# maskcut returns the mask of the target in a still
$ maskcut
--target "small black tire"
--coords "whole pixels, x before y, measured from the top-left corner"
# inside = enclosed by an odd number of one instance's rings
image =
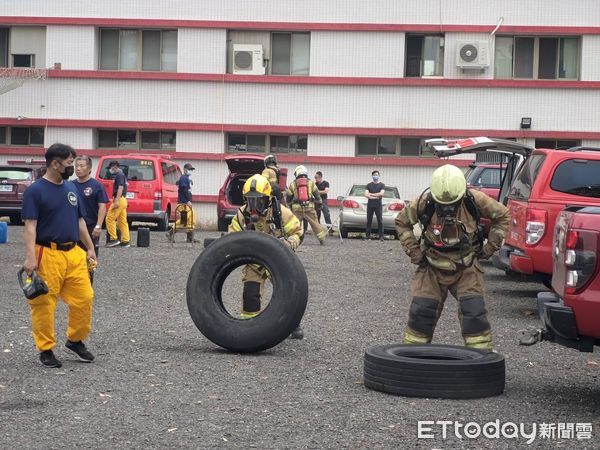
[[[340,225],[339,231],[342,238],[348,238],[348,231],[345,227],[341,226]]]
[[[256,352],[268,349],[278,344],[288,337],[301,321],[308,301],[308,282],[305,270],[299,258],[283,243],[274,237],[260,232],[246,231],[227,235],[216,240],[204,249],[193,265],[188,278],[186,294],[188,309],[194,323],[201,333],[212,342],[226,349],[237,352]],[[254,263],[266,267],[270,274],[273,287],[272,296],[267,307],[257,316],[251,319],[243,320],[230,315],[223,304],[221,293],[223,285],[227,277],[235,268],[248,263]]]
[[[370,347],[366,352],[364,358],[364,383],[367,388],[396,395],[411,397],[460,399],[483,398],[502,394],[505,386],[505,360],[501,354],[463,347],[443,345],[414,345],[393,344]]]
[[[157,231],[164,232],[168,231],[169,225],[169,216],[168,212],[164,212],[161,217],[157,222]]]
[[[11,225],[23,225],[24,222],[23,221],[20,213],[16,214],[12,214],[9,216],[9,220]]]
[[[228,231],[228,227],[230,222],[230,220],[223,218],[218,218],[217,225],[217,226],[218,231]]]

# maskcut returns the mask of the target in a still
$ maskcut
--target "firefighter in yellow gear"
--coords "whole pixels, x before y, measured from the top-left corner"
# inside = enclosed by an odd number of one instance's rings
[[[246,230],[254,230],[269,234],[279,239],[295,251],[300,245],[303,232],[300,222],[292,212],[284,206],[278,204],[277,200],[273,195],[271,185],[264,176],[256,174],[251,177],[245,182],[242,192],[246,203],[239,209],[229,225],[228,232],[238,232]],[[265,282],[270,276],[266,268],[256,264],[249,264],[244,267],[242,272],[243,292],[243,305],[241,318],[252,318],[260,313]],[[293,339],[303,339],[303,331],[299,324],[291,335]]]
[[[45,367],[58,368],[62,365],[52,351],[56,345],[55,324],[55,312],[58,296],[68,305],[67,341],[65,347],[85,363],[95,360],[83,342],[88,336],[91,329],[94,292],[91,285],[88,268],[96,265],[96,255],[83,215],[82,205],[75,186],[68,179],[74,172],[73,163],[76,152],[67,145],[56,143],[49,147],[45,155],[47,169],[45,175],[28,188],[24,194],[22,216],[25,222],[24,238],[26,257],[23,267],[26,273],[31,275],[34,270],[46,283],[49,291],[28,301],[31,311],[33,336],[41,362]],[[81,240],[86,247],[87,253],[76,243]]]
[[[265,167],[261,174],[263,176],[268,180],[271,186],[272,191],[272,195],[276,196],[280,201],[285,201],[280,185],[280,170],[277,164],[276,156],[272,155],[267,155],[264,159],[264,165]]]
[[[294,172],[295,179],[288,187],[286,191],[287,204],[291,206],[292,211],[301,222],[307,221],[313,231],[322,246],[325,243],[326,231],[320,224],[317,218],[315,205],[322,202],[318,188],[313,180],[308,179],[308,171],[306,167],[301,165],[297,167]],[[301,184],[306,184],[307,196],[304,200],[301,197],[300,188]]]
[[[459,317],[464,343],[468,347],[492,351],[492,336],[484,301],[484,278],[479,259],[488,259],[501,246],[509,224],[509,213],[506,207],[485,194],[467,189],[464,174],[458,167],[448,164],[437,169],[433,172],[430,188],[409,204],[398,216],[395,223],[400,242],[412,263],[418,266],[411,285],[412,301],[409,312],[408,325],[405,331],[404,344],[430,343],[449,291],[459,302]],[[485,243],[479,220],[482,216],[491,220],[491,227]],[[413,231],[418,223],[422,230],[421,238],[417,239]]]

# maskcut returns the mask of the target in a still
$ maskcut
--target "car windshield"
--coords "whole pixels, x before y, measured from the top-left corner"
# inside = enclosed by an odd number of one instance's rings
[[[151,181],[155,179],[155,173],[154,162],[151,160],[125,159],[117,159],[121,168],[129,181]],[[100,179],[112,180],[114,177],[110,172],[108,166],[113,159],[104,159],[100,172]]]
[[[392,186],[390,187],[386,186],[383,198],[401,199],[400,198],[399,192],[397,188]],[[354,185],[351,190],[348,196],[355,196],[359,197],[364,196],[366,189],[366,185]]]
[[[565,193],[586,197],[591,197],[600,198],[600,161],[579,159],[572,159],[561,163],[554,172],[550,186],[553,190]]]
[[[4,168],[0,168],[0,180],[25,181],[32,181],[32,170],[25,168],[9,168],[11,169]]]

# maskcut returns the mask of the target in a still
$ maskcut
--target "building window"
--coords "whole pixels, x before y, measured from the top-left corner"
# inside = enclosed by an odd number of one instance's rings
[[[271,38],[271,74],[278,75],[309,75],[310,47],[310,33],[272,33]]]
[[[8,46],[9,28],[0,28],[0,67],[8,67]]]
[[[414,35],[406,34],[406,41],[405,72],[405,77],[414,77],[443,76],[444,56],[444,35]]]
[[[44,127],[9,127],[7,128],[0,128],[0,143],[3,143],[11,145],[24,146],[44,146]],[[8,136],[8,142],[6,141]]]
[[[380,137],[364,136],[358,136],[356,139],[356,152],[357,156],[409,156],[416,157],[421,156],[423,138],[417,137],[378,136]]]
[[[31,54],[12,54],[13,62],[12,67],[31,68],[35,68],[35,55]]]
[[[581,140],[568,140],[546,139],[535,139],[535,148],[558,149],[567,149],[572,147],[581,146]]]
[[[176,71],[177,61],[177,30],[146,30],[124,29],[100,29],[100,70],[134,70],[157,71]]]
[[[231,152],[280,153],[306,153],[307,149],[307,135],[263,135],[230,133],[227,137],[227,151]]]
[[[495,44],[495,78],[531,79],[579,79],[579,37],[535,37],[497,36]]]
[[[144,149],[176,150],[176,131],[170,131],[130,130],[127,129],[110,130],[97,130],[98,148],[126,149],[135,149],[133,150]]]

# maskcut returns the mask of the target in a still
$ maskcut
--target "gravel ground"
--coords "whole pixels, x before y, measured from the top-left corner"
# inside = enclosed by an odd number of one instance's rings
[[[327,240],[327,246],[320,246],[314,236],[308,236],[298,253],[306,267],[310,284],[310,301],[303,321],[306,337],[303,341],[287,340],[272,350],[252,355],[231,354],[216,347],[199,333],[188,314],[184,293],[188,272],[203,245],[168,244],[162,233],[151,233],[151,248],[101,249],[96,281],[93,331],[87,343],[98,359],[92,365],[72,361],[64,351],[66,309],[63,303],[57,310],[57,356],[64,361],[61,369],[43,369],[31,338],[29,310],[16,282],[15,274],[24,257],[20,227],[9,227],[10,242],[0,246],[0,283],[2,287],[0,315],[0,448],[195,448],[220,447],[253,448],[552,448],[600,448],[600,440],[538,439],[528,447],[524,439],[442,439],[439,426],[434,439],[417,439],[417,420],[451,420],[483,424],[490,421],[525,423],[528,431],[533,423],[593,423],[595,436],[600,426],[599,358],[546,343],[530,347],[518,347],[516,337],[518,330],[538,323],[532,312],[540,285],[511,281],[491,266],[486,264],[487,300],[497,350],[507,357],[507,383],[505,393],[499,397],[467,401],[401,398],[365,389],[362,383],[362,357],[367,346],[401,341],[410,299],[409,284],[413,269],[396,241]],[[461,344],[455,300],[449,299],[436,333],[435,343]],[[218,233],[201,233],[199,238],[214,237]]]

